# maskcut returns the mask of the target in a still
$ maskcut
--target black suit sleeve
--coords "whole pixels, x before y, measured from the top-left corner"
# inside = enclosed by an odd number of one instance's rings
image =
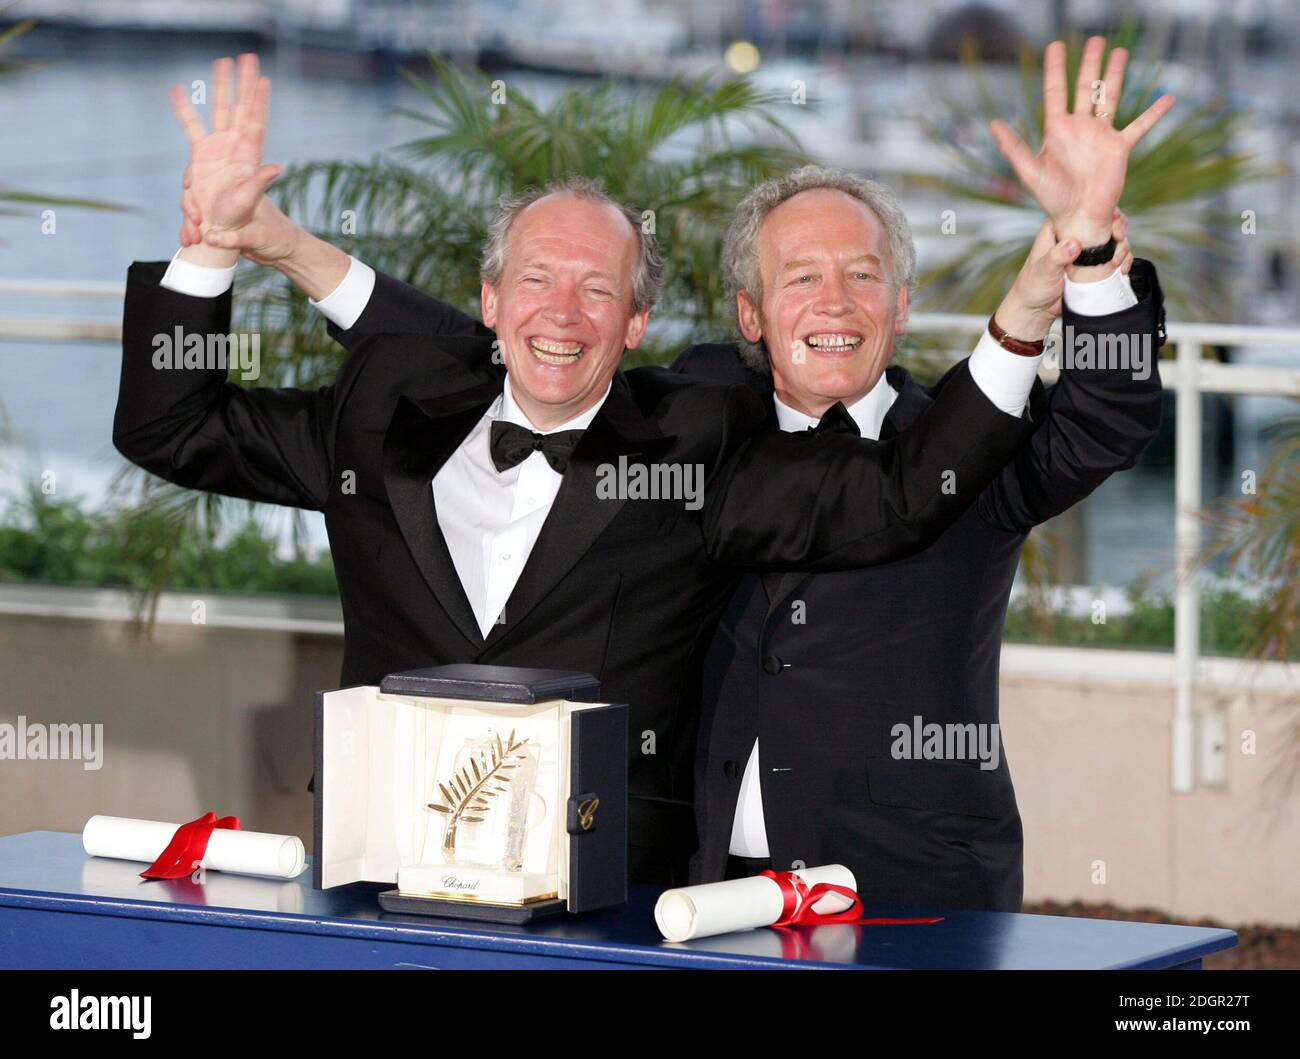
[[[228,381],[225,367],[155,367],[155,352],[164,340],[174,345],[177,330],[206,342],[208,336],[231,334],[231,291],[211,299],[184,295],[159,286],[167,262],[136,262],[129,269],[123,324],[123,359],[113,427],[113,445],[126,459],[177,485],[252,500],[318,510],[324,506],[330,487],[334,429],[337,409],[356,370],[357,358],[350,358],[335,384],[314,390],[262,387],[246,388]]]
[[[884,442],[841,434],[788,433],[771,428],[752,430],[724,460],[706,487],[703,525],[708,552],[715,561],[756,569],[794,569],[808,572],[853,568],[900,558],[928,546],[974,502],[1032,430],[1031,421],[1002,413],[977,387],[964,360],[949,374],[932,405],[906,431]],[[724,449],[743,432],[743,418],[724,438]],[[761,398],[746,386],[732,389],[761,406]]]
[[[1127,310],[1103,316],[1083,316],[1066,311],[1062,319],[1064,337],[1073,337],[1075,349],[1124,350],[1129,356],[1129,367],[1063,367],[1059,379],[1033,413],[1037,425],[1032,437],[981,496],[976,508],[987,521],[1014,532],[1026,532],[1085,498],[1114,472],[1132,467],[1157,430],[1161,412],[1161,381],[1155,362],[1162,339],[1163,297],[1153,265],[1137,258],[1129,276],[1140,302]],[[1132,350],[1146,357],[1144,371],[1133,368]]]
[[[472,317],[414,287],[376,270],[375,287],[362,313],[350,328],[344,331],[331,322],[327,324],[327,331],[332,337],[349,350],[367,338],[386,333],[404,333],[430,336],[495,337],[494,332]]]

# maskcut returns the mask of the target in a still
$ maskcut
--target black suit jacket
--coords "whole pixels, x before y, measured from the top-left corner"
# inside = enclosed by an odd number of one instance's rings
[[[891,754],[895,724],[998,724],[998,675],[1003,623],[1020,552],[1028,530],[1084,498],[1113,472],[1130,467],[1159,426],[1161,385],[1153,363],[1163,324],[1163,301],[1153,266],[1139,259],[1131,274],[1139,305],[1108,317],[1083,317],[1067,312],[1063,322],[1078,333],[1147,335],[1152,357],[1150,378],[1137,381],[1125,370],[1066,370],[1049,390],[1037,385],[1031,398],[1032,438],[957,522],[931,546],[905,559],[852,571],[744,578],[724,614],[706,660],[695,795],[700,846],[690,865],[692,883],[723,879],[743,771],[757,737],[764,821],[774,868],[842,862],[853,871],[864,900],[1018,912],[1023,893],[1023,834],[1004,743],[996,770],[982,770],[977,761],[901,760]],[[700,346],[684,352],[674,367],[703,377],[745,382],[770,399],[772,382],[743,368],[730,346]],[[929,407],[933,395],[896,365],[886,375],[898,395],[883,423],[882,438],[896,436]]]
[[[766,429],[763,400],[748,386],[705,383],[658,368],[619,373],[604,404],[576,448],[559,493],[498,626],[482,638],[439,529],[430,480],[502,390],[503,369],[493,364],[488,336],[350,335],[353,346],[334,384],[315,390],[236,386],[222,370],[159,370],[152,365],[155,335],[229,333],[232,297],[192,298],[159,287],[165,262],[132,265],[125,304],[122,377],[112,439],[121,454],[151,472],[186,487],[323,511],[336,570],[346,628],[342,682],[376,684],[389,672],[458,661],[585,671],[599,677],[605,697],[630,704],[630,867],[634,881],[680,882],[694,839],[691,791],[702,659],[720,614],[741,576],[733,563],[751,556],[758,563],[832,569],[896,557],[931,542],[981,490],[1027,433],[1029,423],[998,412],[960,368],[935,404],[936,414],[892,444],[874,444],[850,437],[797,437]],[[634,463],[698,464],[704,469],[704,506],[692,511],[684,499],[622,500],[597,497],[598,468],[622,457]],[[939,487],[945,468],[958,471],[958,496],[945,495]]]

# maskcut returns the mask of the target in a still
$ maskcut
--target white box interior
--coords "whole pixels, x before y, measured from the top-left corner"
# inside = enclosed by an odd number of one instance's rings
[[[381,693],[375,686],[361,686],[325,693],[322,708],[322,805],[320,863],[323,888],[361,881],[396,883],[398,868],[441,863],[442,819],[426,805],[439,800],[437,783],[449,774],[453,757],[468,736],[490,731],[534,740],[539,752],[536,785],[524,842],[522,874],[552,878],[559,898],[567,898],[568,838],[565,812],[570,792],[570,719],[575,711],[606,705],[556,700],[531,705]]]

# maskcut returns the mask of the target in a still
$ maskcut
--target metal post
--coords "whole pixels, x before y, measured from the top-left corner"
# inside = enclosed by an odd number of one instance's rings
[[[1197,514],[1201,505],[1202,432],[1201,395],[1199,382],[1200,342],[1184,338],[1177,343],[1175,507],[1175,549],[1176,571],[1175,602],[1175,704],[1171,736],[1172,789],[1176,792],[1189,792],[1195,783],[1194,720],[1200,632],[1200,595],[1192,564],[1200,543],[1200,522]]]

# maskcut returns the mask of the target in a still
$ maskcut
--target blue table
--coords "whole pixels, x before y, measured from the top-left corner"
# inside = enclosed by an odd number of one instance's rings
[[[867,916],[946,915],[945,922],[930,925],[870,926],[833,925],[784,931],[765,929],[676,944],[664,943],[653,922],[654,887],[634,887],[626,907],[527,926],[485,926],[382,912],[375,895],[388,886],[358,884],[327,891],[312,890],[310,868],[292,882],[208,873],[204,882],[140,880],[141,864],[86,857],[77,834],[37,831],[0,838],[0,968],[603,968],[879,968],[986,969],[1103,968],[1126,969],[1199,968],[1203,956],[1236,945],[1236,934],[1230,930],[1016,914],[868,906]]]

